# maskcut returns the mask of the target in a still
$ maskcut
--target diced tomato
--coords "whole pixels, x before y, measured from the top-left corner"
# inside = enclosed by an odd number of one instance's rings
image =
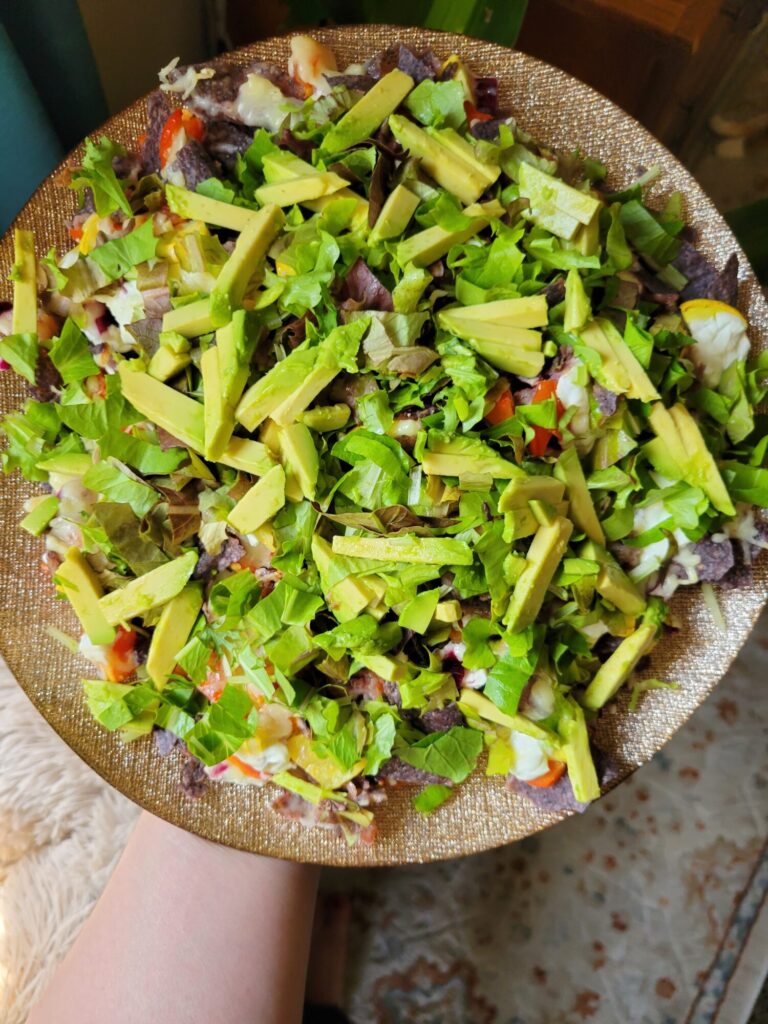
[[[120,683],[129,678],[136,670],[135,648],[137,636],[136,632],[120,626],[115,639],[109,648],[107,654],[107,675],[110,681]]]
[[[565,774],[566,766],[563,762],[548,760],[548,771],[535,779],[527,780],[527,784],[539,788],[547,788],[553,785]]]
[[[74,241],[79,243],[81,241],[83,234],[83,228],[82,224],[78,224],[69,228],[69,232],[70,238]]]
[[[161,132],[159,146],[160,164],[164,167],[166,163],[171,149],[179,131],[184,130],[188,138],[202,141],[205,133],[205,128],[202,120],[186,108],[179,107],[174,110],[167,119]]]
[[[543,457],[546,453],[550,440],[555,436],[559,441],[560,435],[556,429],[534,426],[534,437],[528,446],[529,453],[536,457]],[[556,395],[557,382],[553,380],[543,380],[538,383],[533,399],[534,405],[543,402],[553,397],[556,399],[556,413],[558,419],[564,413],[564,408]]]
[[[210,701],[214,703],[218,700],[222,693],[225,685],[225,681],[220,671],[221,662],[219,656],[214,652],[212,652],[208,662],[208,669],[205,681],[197,686],[198,690],[204,694]]]
[[[492,407],[485,415],[485,420],[492,425],[496,426],[506,421],[514,415],[515,408],[514,399],[510,389],[507,385],[496,400]]]
[[[479,121],[486,122],[492,120],[492,115],[478,111],[470,101],[464,101],[464,109],[468,121]]]

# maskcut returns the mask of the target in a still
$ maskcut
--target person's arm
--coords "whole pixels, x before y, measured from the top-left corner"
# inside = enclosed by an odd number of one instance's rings
[[[217,846],[144,813],[140,819],[109,884],[27,1024],[146,1024],[150,1021],[192,1024],[231,1021],[241,1024],[297,1024],[301,1020],[308,956],[319,868],[279,861]]]

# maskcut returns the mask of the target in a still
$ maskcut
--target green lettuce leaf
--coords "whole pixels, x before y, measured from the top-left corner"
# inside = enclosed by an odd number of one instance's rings
[[[404,105],[416,119],[424,125],[437,127],[447,126],[458,129],[466,119],[464,108],[464,89],[459,81],[435,82],[425,78],[408,96]]]
[[[440,784],[430,784],[423,789],[412,801],[413,806],[416,811],[423,814],[430,814],[448,800],[453,793],[452,787]]]
[[[258,721],[258,712],[244,688],[233,684],[227,684],[216,703],[210,705],[201,718],[187,736],[187,743],[190,751],[206,765],[213,765],[219,763],[237,751],[243,741],[254,734]]]
[[[141,521],[129,505],[117,502],[101,501],[93,505],[92,514],[102,528],[114,552],[131,570],[137,577],[168,561],[168,557],[157,544],[150,539],[143,530]]]
[[[0,357],[10,364],[14,371],[26,379],[29,383],[34,384],[39,353],[39,345],[36,333],[16,333],[0,339]]]
[[[115,444],[113,435],[142,418],[124,398],[121,391],[120,380],[118,374],[111,374],[106,377],[106,397],[92,400],[78,384],[69,385],[62,394],[61,403],[54,407],[61,422],[82,437],[98,440],[106,436],[109,443]]]
[[[159,495],[153,488],[146,484],[133,479],[115,465],[105,461],[91,466],[83,476],[83,485],[116,502],[125,502],[139,518],[144,517],[159,500]]]
[[[65,384],[78,383],[84,379],[98,373],[99,369],[92,356],[87,338],[77,325],[72,318],[68,317],[64,324],[60,336],[54,340],[49,352],[51,360],[61,376]]]
[[[111,240],[96,248],[91,252],[88,258],[98,265],[110,282],[124,276],[131,268],[148,260],[155,256],[159,239],[154,236],[154,220],[151,216],[142,225],[123,237]]]
[[[680,242],[673,237],[651,212],[638,199],[632,199],[621,206],[620,219],[626,235],[640,254],[649,258],[659,265],[668,264],[679,254]]]
[[[762,508],[768,508],[768,469],[742,464],[732,461],[728,461],[721,464],[721,469],[724,481],[731,496],[734,501],[757,505]]]
[[[479,731],[465,727],[457,726],[445,732],[431,734],[408,747],[396,751],[401,760],[423,771],[449,779],[456,783],[463,781],[473,770],[483,747],[483,738]]]
[[[70,187],[78,192],[80,202],[83,203],[83,192],[85,188],[90,188],[93,194],[95,208],[98,216],[103,217],[118,210],[129,216],[133,214],[122,185],[113,168],[113,159],[126,155],[126,149],[102,135],[97,143],[91,137],[86,140],[82,166],[73,172],[70,181]]]
[[[373,735],[366,751],[366,762],[363,774],[370,775],[376,775],[385,761],[390,758],[396,735],[396,728],[397,716],[395,710],[382,702],[369,702],[364,708],[372,719]],[[386,710],[376,711],[379,705]]]
[[[83,684],[87,706],[94,718],[109,731],[121,730],[149,712],[149,718],[146,731],[150,729],[159,701],[158,694],[149,684],[120,684],[103,680],[94,680],[84,679]]]
[[[522,658],[507,654],[501,657],[489,672],[483,693],[503,712],[512,715],[517,712],[521,696],[535,669],[538,658],[537,653],[530,653]]]

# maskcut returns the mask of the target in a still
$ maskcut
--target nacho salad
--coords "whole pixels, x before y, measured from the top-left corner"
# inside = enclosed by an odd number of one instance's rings
[[[434,812],[476,768],[546,806],[582,807],[599,796],[612,768],[591,737],[607,704],[674,682],[654,678],[647,657],[672,622],[668,603],[677,588],[700,584],[717,622],[717,590],[743,584],[766,536],[753,508],[768,504],[765,419],[755,412],[768,387],[767,353],[751,354],[747,322],[737,306],[737,259],[717,269],[698,250],[679,192],[659,204],[647,197],[658,169],[640,167],[636,183],[616,192],[605,167],[579,152],[552,153],[498,106],[499,81],[474,75],[459,53],[441,57],[400,44],[342,70],[327,46],[297,35],[287,69],[264,63],[168,65],[148,101],[146,130],[133,153],[106,137],[91,138],[59,184],[76,194],[69,252],[37,252],[32,231],[16,229],[13,300],[0,314],[0,367],[27,380],[31,397],[4,420],[3,468],[38,484],[20,526],[43,542],[42,566],[79,621],[82,637],[56,636],[94,664],[82,688],[91,715],[128,742],[152,734],[158,755],[177,757],[186,794],[200,798],[212,781],[272,787],[274,809],[303,823],[337,829],[350,841],[375,839],[375,809],[393,786],[411,786],[417,812]]]

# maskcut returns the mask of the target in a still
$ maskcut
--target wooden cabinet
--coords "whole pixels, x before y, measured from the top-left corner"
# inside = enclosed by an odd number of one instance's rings
[[[648,127],[675,152],[684,153],[690,139],[700,132],[712,99],[747,36],[766,7],[765,0],[531,0],[517,47],[560,67],[603,92]]]

